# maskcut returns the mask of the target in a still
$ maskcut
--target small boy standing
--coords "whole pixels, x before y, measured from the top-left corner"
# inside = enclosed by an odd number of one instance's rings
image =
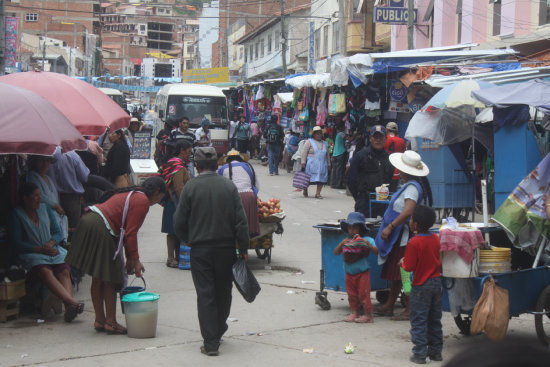
[[[372,310],[372,305],[370,297],[370,267],[367,260],[368,256],[371,251],[375,254],[378,254],[378,250],[374,245],[374,240],[369,237],[363,238],[367,231],[364,214],[357,212],[353,212],[348,215],[347,221],[341,221],[341,228],[349,237],[341,242],[334,250],[335,256],[343,253],[344,267],[346,274],[345,284],[351,310],[351,314],[343,321],[349,322],[364,323],[373,323]],[[364,315],[358,316],[359,303],[363,306]]]
[[[443,340],[441,319],[442,315],[442,288],[441,275],[440,246],[439,237],[435,234],[430,233],[429,230],[435,221],[435,213],[433,209],[422,205],[417,205],[414,210],[409,225],[410,229],[417,234],[407,244],[405,256],[400,262],[405,271],[414,272],[410,297],[410,307],[411,339],[414,345],[412,349],[413,355],[409,358],[412,363],[425,364],[428,356],[431,361],[442,361],[442,353]]]

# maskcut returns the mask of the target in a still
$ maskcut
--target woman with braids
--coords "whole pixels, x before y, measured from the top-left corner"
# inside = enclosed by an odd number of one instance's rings
[[[163,178],[167,188],[168,197],[164,201],[164,208],[162,218],[161,232],[166,233],[168,257],[165,265],[172,268],[178,268],[179,250],[179,246],[180,242],[175,233],[173,221],[173,217],[182,190],[186,182],[190,180],[190,174],[186,167],[190,164],[189,158],[192,152],[192,146],[190,142],[186,140],[181,139],[176,143],[175,150],[175,156],[166,162],[159,170],[159,175]]]
[[[66,262],[78,269],[92,276],[91,296],[95,314],[94,327],[96,331],[105,331],[111,334],[127,334],[126,328],[116,322],[116,292],[123,288],[126,282],[127,274],[134,274],[140,278],[145,269],[140,261],[138,249],[137,234],[151,206],[159,202],[166,192],[166,186],[162,178],[156,176],[147,179],[141,186],[123,188],[107,193],[104,197],[101,204],[89,207],[89,211],[80,220],[73,236],[71,246],[66,257]]]
[[[237,188],[248,220],[249,232],[251,238],[260,233],[257,198],[258,189],[259,185],[253,167],[247,162],[248,158],[244,155],[233,149],[227,153],[226,164],[219,168],[218,173],[223,176],[231,180]]]
[[[384,216],[379,230],[375,240],[376,246],[379,251],[379,263],[383,263],[381,278],[391,281],[389,296],[387,302],[373,311],[377,314],[383,316],[391,316],[393,320],[409,320],[409,304],[408,299],[405,311],[397,316],[393,316],[394,305],[401,290],[402,284],[399,262],[404,256],[406,245],[412,235],[407,225],[416,205],[424,200],[430,207],[432,203],[432,192],[428,181],[426,177],[429,173],[429,168],[422,162],[419,154],[409,150],[402,153],[394,153],[389,156],[390,163],[400,171],[400,177],[402,186],[392,197]]]

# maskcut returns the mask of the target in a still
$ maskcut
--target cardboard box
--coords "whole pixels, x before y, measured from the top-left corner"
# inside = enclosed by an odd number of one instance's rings
[[[25,285],[25,279],[17,281],[6,283],[0,283],[0,300],[17,300],[22,297],[26,294]]]

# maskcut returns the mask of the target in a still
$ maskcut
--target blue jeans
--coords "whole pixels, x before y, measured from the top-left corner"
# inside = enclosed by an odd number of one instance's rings
[[[281,146],[278,144],[267,144],[268,157],[269,171],[270,174],[278,174],[278,167],[280,154],[281,150]]]
[[[443,339],[441,319],[442,315],[442,288],[441,277],[428,279],[424,284],[417,286],[413,286],[410,295],[410,305],[411,339],[414,345],[412,349],[413,353],[422,358],[441,353],[443,344]]]

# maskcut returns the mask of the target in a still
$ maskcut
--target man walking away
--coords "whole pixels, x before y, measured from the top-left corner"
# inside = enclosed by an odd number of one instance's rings
[[[269,125],[265,131],[264,136],[266,139],[268,156],[269,172],[270,175],[279,175],[278,168],[281,151],[281,148],[283,143],[284,133],[280,125],[278,125],[277,116],[272,116]]]
[[[199,324],[204,342],[200,352],[209,356],[217,356],[221,338],[228,328],[226,321],[230,312],[232,297],[232,266],[236,259],[236,243],[243,258],[248,259],[247,251],[249,247],[249,232],[247,218],[236,186],[228,179],[217,174],[217,155],[214,147],[202,147],[195,150],[195,163],[198,175],[187,183],[182,190],[178,206],[174,215],[174,228],[177,236],[190,247],[191,269],[193,281],[196,289]]]
[[[346,134],[344,130],[345,128],[344,124],[340,123],[337,127],[337,132],[335,138],[335,143],[332,158],[332,168],[330,177],[331,187],[335,189],[344,189],[344,177],[347,159],[348,154],[345,145],[345,140]]]

